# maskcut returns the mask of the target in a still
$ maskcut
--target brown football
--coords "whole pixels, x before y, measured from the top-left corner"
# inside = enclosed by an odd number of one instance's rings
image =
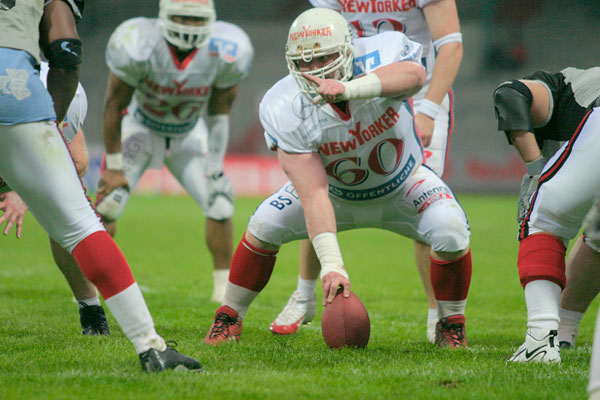
[[[344,298],[341,289],[339,289],[332,303],[326,306],[323,312],[321,322],[322,335],[326,344],[331,348],[354,347],[359,348],[363,348],[367,346],[370,335],[370,320],[366,309],[360,299],[351,291],[349,298]]]

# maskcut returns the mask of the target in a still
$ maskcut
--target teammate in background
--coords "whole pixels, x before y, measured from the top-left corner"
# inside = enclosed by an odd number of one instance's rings
[[[577,327],[583,312],[600,288],[600,281],[595,271],[600,260],[597,247],[583,236],[576,244],[565,268],[565,255],[569,240],[577,234],[584,216],[593,202],[594,191],[600,182],[600,176],[593,168],[600,141],[598,137],[600,109],[594,108],[600,95],[600,67],[584,70],[569,68],[555,74],[539,71],[523,79],[504,82],[494,91],[494,102],[499,130],[504,131],[523,159],[528,171],[523,180],[520,192],[518,218],[520,224],[518,266],[528,312],[528,329],[524,343],[509,360],[515,362],[560,362],[559,340],[565,342],[563,346],[573,345]],[[585,184],[573,177],[583,176],[585,170]],[[559,299],[563,288],[562,307],[559,312]],[[583,302],[585,306],[581,311],[578,307]]]
[[[109,325],[95,287],[83,274],[72,255],[50,237],[50,245],[54,260],[66,279],[78,304],[82,334],[89,335],[110,335]],[[87,111],[87,99],[83,86],[79,84],[67,111],[65,119],[60,123],[61,131],[64,137],[79,176],[83,177],[87,171],[89,164],[89,157],[86,146],[83,131],[81,130]],[[27,206],[13,190],[0,197],[0,210],[5,212],[0,218],[0,226],[6,220],[8,221],[4,233],[7,234],[14,222],[16,223],[17,237],[20,237],[23,218],[27,210]],[[47,62],[41,62],[40,77],[45,86],[48,72],[48,66]]]
[[[154,329],[154,323],[125,258],[105,230],[86,197],[73,162],[55,121],[62,121],[78,85],[81,60],[81,46],[72,12],[67,3],[60,0],[22,0],[5,4],[0,13],[0,77],[5,83],[0,93],[0,174],[8,186],[18,193],[40,224],[57,243],[72,254],[85,275],[98,288],[115,318],[134,346],[145,371],[159,371],[171,369],[201,370],[201,363],[170,348]],[[46,90],[39,77],[40,49],[44,52],[50,66]]]
[[[248,75],[253,56],[253,48],[247,35],[236,25],[220,21],[215,22],[216,15],[212,0],[160,0],[159,19],[137,18],[126,21],[118,27],[111,37],[106,50],[106,60],[110,70],[103,117],[103,132],[106,151],[105,168],[99,181],[97,210],[111,236],[115,234],[116,220],[125,208],[129,195],[146,169],[166,166],[202,209],[206,217],[206,242],[213,258],[214,270],[214,289],[211,300],[220,303],[223,297],[231,260],[233,235],[231,218],[233,214],[233,192],[229,181],[223,174],[223,160],[227,147],[229,132],[229,113],[238,89],[238,83]]]
[[[344,296],[349,296],[350,283],[336,238],[336,231],[367,227],[378,227],[430,244],[433,248],[431,274],[440,316],[436,332],[436,343],[441,346],[466,347],[464,313],[471,274],[471,254],[469,248],[469,229],[464,212],[445,183],[429,168],[422,166],[423,148],[415,130],[411,102],[405,101],[425,85],[426,73],[421,63],[421,46],[398,32],[387,32],[371,37],[352,40],[347,22],[340,14],[329,9],[313,8],[301,14],[291,26],[286,47],[286,58],[290,74],[278,82],[267,93],[260,104],[260,117],[269,149],[276,150],[281,166],[291,180],[260,205],[250,220],[247,231],[235,253],[223,306],[218,309],[212,326],[204,341],[211,345],[240,337],[243,318],[250,304],[267,283],[273,268],[277,251],[282,244],[309,237],[320,262],[324,305],[332,302],[339,285],[344,286]],[[427,192],[436,193],[423,202]]]
[[[421,0],[399,4],[390,10],[390,2],[381,0],[353,0],[342,2],[335,0],[310,0],[315,7],[323,7],[338,10],[350,24],[354,37],[366,37],[388,31],[401,31],[411,40],[419,43],[423,48],[423,56],[421,61],[426,68],[427,76],[426,84],[413,98],[416,111],[415,118],[424,147],[424,163],[441,177],[443,176],[447,152],[454,123],[453,94],[451,88],[462,60],[462,38],[455,0]],[[295,333],[302,323],[308,323],[316,313],[315,292],[320,266],[309,241],[301,241],[300,272],[297,289],[284,309],[270,326],[274,333],[285,334]],[[434,293],[430,278],[430,257],[431,249],[429,245],[417,239],[414,243],[416,264],[428,299],[427,338],[432,344],[435,339],[435,326],[439,319]]]

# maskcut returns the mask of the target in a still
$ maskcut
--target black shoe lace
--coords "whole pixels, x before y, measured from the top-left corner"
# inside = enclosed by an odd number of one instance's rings
[[[175,349],[178,345],[178,343],[174,340],[166,340],[165,343],[168,349],[169,348],[175,350]]]
[[[465,336],[464,333],[464,325],[462,324],[447,324],[449,325],[445,325],[444,329],[447,333],[447,335],[455,344],[459,344],[463,341]]]
[[[230,325],[234,324],[237,320],[233,318],[231,318],[228,314],[224,313],[220,313],[215,317],[215,321],[211,333],[211,337],[219,336],[219,335],[228,333]]]

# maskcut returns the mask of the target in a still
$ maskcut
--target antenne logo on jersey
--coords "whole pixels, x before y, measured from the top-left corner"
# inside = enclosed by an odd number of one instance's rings
[[[221,54],[226,61],[231,62],[235,62],[237,56],[238,50],[238,45],[236,42],[230,41],[220,38],[211,38],[209,45],[209,56],[216,56]]]
[[[334,154],[341,154],[353,150],[375,138],[386,131],[394,127],[399,118],[399,115],[395,109],[390,106],[381,116],[372,123],[363,129],[360,122],[356,122],[355,129],[350,129],[348,132],[353,138],[344,142],[333,142],[323,143],[319,149],[321,153],[328,156]]]
[[[348,13],[377,13],[400,12],[405,12],[410,10],[416,6],[416,0],[343,0],[339,2],[342,4],[342,11]]]
[[[332,26],[328,26],[320,28],[314,28],[310,26],[303,26],[301,31],[291,32],[289,35],[291,40],[296,40],[310,38],[316,36],[332,36],[331,27]]]
[[[353,68],[353,76],[356,77],[371,71],[380,65],[381,65],[381,60],[380,55],[378,50],[366,54],[355,58]]]
[[[157,83],[146,77],[143,82],[146,86],[151,91],[158,94],[178,96],[207,96],[210,92],[210,86],[184,87],[187,82],[187,80],[180,82],[173,80],[174,86],[164,86]]]
[[[20,101],[28,97],[32,94],[27,87],[29,75],[26,69],[18,69],[6,68],[6,75],[0,75],[0,93],[7,95],[12,95],[16,100]]]

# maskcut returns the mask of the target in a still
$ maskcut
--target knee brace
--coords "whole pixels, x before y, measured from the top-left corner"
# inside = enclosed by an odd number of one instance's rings
[[[546,280],[557,283],[563,290],[566,284],[565,261],[566,249],[562,241],[558,238],[548,234],[536,234],[527,237],[521,240],[519,245],[518,262],[519,276],[523,288],[530,282],[536,280]]]
[[[503,83],[496,88],[493,95],[494,104],[496,117],[498,121],[498,130],[507,132],[510,131],[533,131],[533,124],[530,117],[530,109],[533,98],[531,91],[526,85],[517,80],[511,80]]]
[[[121,187],[114,190],[96,202],[95,207],[96,212],[106,221],[114,221],[120,217],[125,208],[129,195],[129,191],[122,187]]]

